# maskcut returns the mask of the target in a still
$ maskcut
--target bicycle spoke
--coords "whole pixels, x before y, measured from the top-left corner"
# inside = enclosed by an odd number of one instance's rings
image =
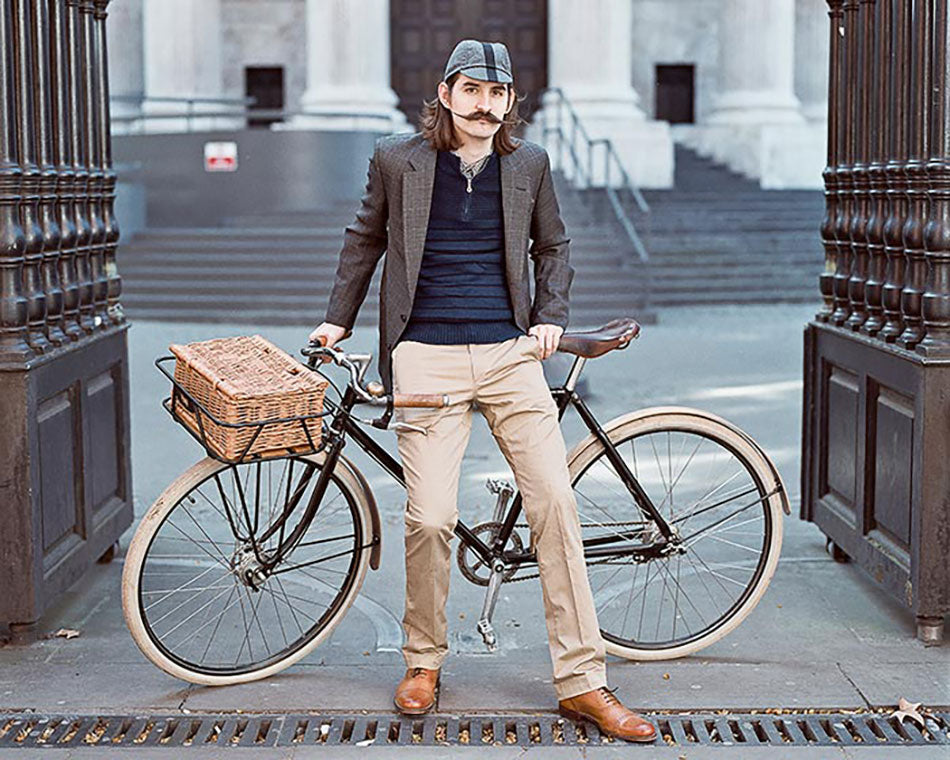
[[[174,593],[187,589],[190,585],[192,583],[203,578],[206,574],[219,567],[217,563],[210,566],[197,576],[195,576],[185,584],[177,589],[171,590],[169,591],[168,596]],[[156,600],[145,606],[146,610],[168,597],[163,597],[162,599]],[[142,591],[141,594],[157,593],[161,593],[156,591]],[[220,578],[226,577],[229,573],[227,573]]]
[[[661,649],[696,640],[727,621],[761,576],[768,540],[768,498],[759,484],[767,479],[753,476],[753,464],[713,436],[687,429],[662,428],[662,421],[655,429],[613,444],[623,455],[633,476],[674,531],[675,550],[658,557],[643,556],[630,573],[621,572],[626,565],[612,560],[589,562],[591,583],[602,631],[608,639],[627,645]],[[576,476],[574,485],[584,540],[607,535],[621,538],[638,516],[645,530],[656,530],[624,488],[622,480],[603,450]],[[594,568],[602,564],[616,564],[596,572]],[[642,541],[648,545],[651,533],[644,533]],[[639,564],[647,566],[641,577]]]
[[[304,633],[304,630],[296,616],[296,610],[289,602],[287,598],[287,593],[280,578],[278,577],[274,577],[275,582],[279,588],[281,593],[284,597],[286,603],[289,608],[300,633]],[[278,595],[271,589],[267,589],[276,596]]]
[[[159,648],[185,667],[209,673],[247,673],[284,658],[313,639],[327,623],[339,618],[341,603],[353,580],[355,571],[366,558],[355,502],[344,482],[331,475],[312,519],[300,529],[308,499],[313,498],[319,464],[288,457],[210,469],[205,479],[184,490],[155,529],[142,565],[138,609],[149,635]],[[285,533],[300,532],[297,544],[276,555]],[[297,461],[306,464],[307,470],[293,465]]]
[[[715,527],[723,524],[727,521],[747,510],[761,504],[767,496],[741,507],[730,514],[713,522],[706,526],[683,538],[684,543],[688,543],[697,536],[705,534],[710,530]]]
[[[628,600],[620,630],[625,631],[634,590],[636,582],[636,575],[638,574],[639,566],[638,565],[634,575],[634,579],[632,580]]]
[[[274,574],[281,574],[295,570],[301,569],[303,567],[308,567],[326,562],[367,548],[364,546],[354,550],[350,550],[338,552],[318,559],[295,565],[291,565],[274,571]]]
[[[229,568],[228,559],[226,555],[221,551],[216,542],[215,543],[183,503],[181,507],[203,535],[205,536],[207,540],[213,544],[217,550],[224,566]],[[210,551],[196,544],[205,553],[213,559],[218,559]],[[167,522],[177,529],[184,535],[188,535],[180,527],[168,520]]]
[[[250,630],[247,621],[242,592],[246,592],[246,588],[238,586],[238,597],[240,604],[241,614],[244,630],[244,637],[240,648],[234,660],[234,666],[238,665],[246,643],[248,649],[249,657],[253,660],[253,650],[250,641]]]
[[[265,586],[262,591],[271,595],[276,601],[280,601],[286,605],[291,611],[295,618],[298,613],[309,620],[314,624],[318,622],[317,618],[311,616],[302,610],[295,607],[288,601],[288,597],[291,598],[304,601],[311,601],[294,595],[280,594]],[[302,626],[300,631],[303,631]]]
[[[216,595],[204,605],[176,625],[170,630],[165,632],[164,636],[169,636],[185,623],[219,598],[224,595],[224,590],[221,593]],[[166,615],[156,621],[152,621],[152,627],[168,616]]]
[[[759,552],[758,549],[746,546],[729,540],[714,534],[709,534],[705,537],[724,543],[728,544],[752,553],[758,556]]]

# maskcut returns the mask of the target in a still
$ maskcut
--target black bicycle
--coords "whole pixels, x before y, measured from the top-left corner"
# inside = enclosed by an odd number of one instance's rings
[[[325,399],[322,439],[311,453],[285,453],[244,461],[224,461],[209,455],[171,483],[144,516],[132,539],[123,571],[123,610],[132,636],[148,658],[167,673],[193,683],[220,685],[251,681],[277,673],[308,654],[329,636],[356,599],[368,567],[378,569],[382,536],[376,502],[367,480],[342,451],[352,441],[404,486],[401,464],[367,434],[364,425],[394,429],[393,410],[400,406],[442,406],[444,397],[385,394],[380,383],[363,381],[372,356],[312,345],[302,350],[314,372],[330,361],[348,373],[348,381],[335,400]],[[640,333],[638,324],[622,318],[594,331],[564,333],[557,350],[576,356],[564,384],[551,389],[561,415],[574,408],[590,432],[568,454],[590,580],[606,650],[629,660],[658,660],[690,655],[719,640],[740,624],[762,597],[776,568],[782,540],[782,512],[790,513],[787,494],[777,470],[759,446],[735,425],[704,411],[682,407],[659,407],[630,412],[601,425],[575,389],[587,360],[626,346]],[[491,619],[501,585],[535,577],[536,560],[528,545],[519,494],[508,482],[490,479],[486,485],[497,496],[492,520],[471,526],[457,522],[458,564],[467,580],[487,588],[477,627],[489,649],[497,645]],[[192,403],[177,385],[165,406],[175,415],[175,403]],[[379,418],[363,420],[355,414],[361,406],[382,408]]]

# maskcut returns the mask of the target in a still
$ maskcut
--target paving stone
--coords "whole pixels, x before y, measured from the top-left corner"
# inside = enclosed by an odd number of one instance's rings
[[[892,663],[875,661],[842,663],[841,669],[872,705],[888,706],[897,704],[901,696],[914,703],[919,702],[925,707],[950,705],[950,663],[946,657],[939,662],[917,663],[902,662]]]
[[[647,405],[686,404],[724,415],[751,433],[776,460],[792,497],[792,515],[785,518],[783,550],[778,570],[762,602],[735,632],[695,656],[666,663],[631,663],[610,657],[607,676],[626,702],[647,707],[861,706],[860,692],[876,703],[891,704],[900,696],[933,705],[950,702],[947,692],[950,646],[925,648],[915,639],[913,618],[855,565],[831,562],[818,527],[797,519],[801,406],[801,331],[818,306],[812,306],[709,307],[662,311],[658,325],[645,326],[642,337],[627,350],[606,355],[587,365],[588,402],[601,422]],[[382,566],[364,580],[364,606],[352,609],[329,640],[294,668],[269,680],[225,689],[192,689],[185,706],[197,710],[391,710],[392,689],[402,673],[400,622],[404,604],[403,513],[406,495],[352,444],[346,451],[373,483],[383,522]],[[90,569],[38,622],[41,634],[64,626],[82,629],[80,638],[43,640],[26,647],[0,647],[0,706],[115,712],[146,705],[163,712],[180,704],[188,685],[167,676],[144,659],[125,628],[120,603],[121,560]],[[555,700],[538,580],[504,586],[494,619],[502,647],[497,655],[486,655],[474,627],[484,590],[462,580],[453,560],[448,616],[450,649],[441,709],[551,709]],[[136,516],[140,516],[176,474],[199,458],[199,449],[159,406],[168,384],[151,363],[171,343],[252,332],[248,326],[135,322],[130,333],[133,478]],[[488,476],[504,476],[507,466],[483,421],[477,416],[459,487],[462,518],[470,525],[489,518],[492,502],[484,484]],[[295,354],[310,327],[257,329]],[[376,329],[359,327],[348,343],[353,349],[376,350]],[[569,447],[587,432],[571,412],[563,424]],[[373,437],[395,452],[394,435],[373,430]],[[124,552],[132,531],[119,542]]]
[[[133,665],[121,665],[104,662],[77,667],[67,663],[42,663],[28,662],[21,664],[5,664],[0,671],[0,709],[15,710],[30,708],[35,710],[56,713],[70,712],[80,714],[99,711],[107,713],[143,709],[165,711],[178,708],[184,698],[188,684],[169,676],[151,664]]]
[[[295,712],[364,710],[389,712],[394,709],[392,702],[393,690],[405,671],[405,666],[322,666],[296,665],[283,672],[265,680],[232,686],[214,687],[196,686],[189,691],[184,708],[194,712],[204,712],[244,710],[251,712]]]

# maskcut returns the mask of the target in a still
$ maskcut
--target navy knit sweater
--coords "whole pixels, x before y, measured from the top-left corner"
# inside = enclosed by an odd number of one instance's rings
[[[468,180],[461,174],[459,157],[449,152],[439,150],[426,239],[410,318],[400,339],[435,344],[491,343],[504,341],[524,333],[514,322],[505,273],[504,232],[498,155],[493,152],[483,169],[472,179],[472,193],[467,192]]]

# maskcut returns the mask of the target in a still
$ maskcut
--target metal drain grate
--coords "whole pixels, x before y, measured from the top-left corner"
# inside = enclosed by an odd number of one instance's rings
[[[591,724],[575,724],[550,714],[432,715],[416,719],[387,714],[261,715],[232,714],[204,715],[104,716],[47,715],[19,713],[0,715],[0,748],[108,746],[239,747],[326,745],[502,745],[537,746],[611,743]],[[708,745],[718,746],[753,745],[808,746],[851,745],[883,746],[950,745],[950,712],[940,711],[925,714],[926,728],[888,717],[887,713],[826,712],[822,713],[653,713],[648,716],[659,729],[663,743],[673,746]]]

